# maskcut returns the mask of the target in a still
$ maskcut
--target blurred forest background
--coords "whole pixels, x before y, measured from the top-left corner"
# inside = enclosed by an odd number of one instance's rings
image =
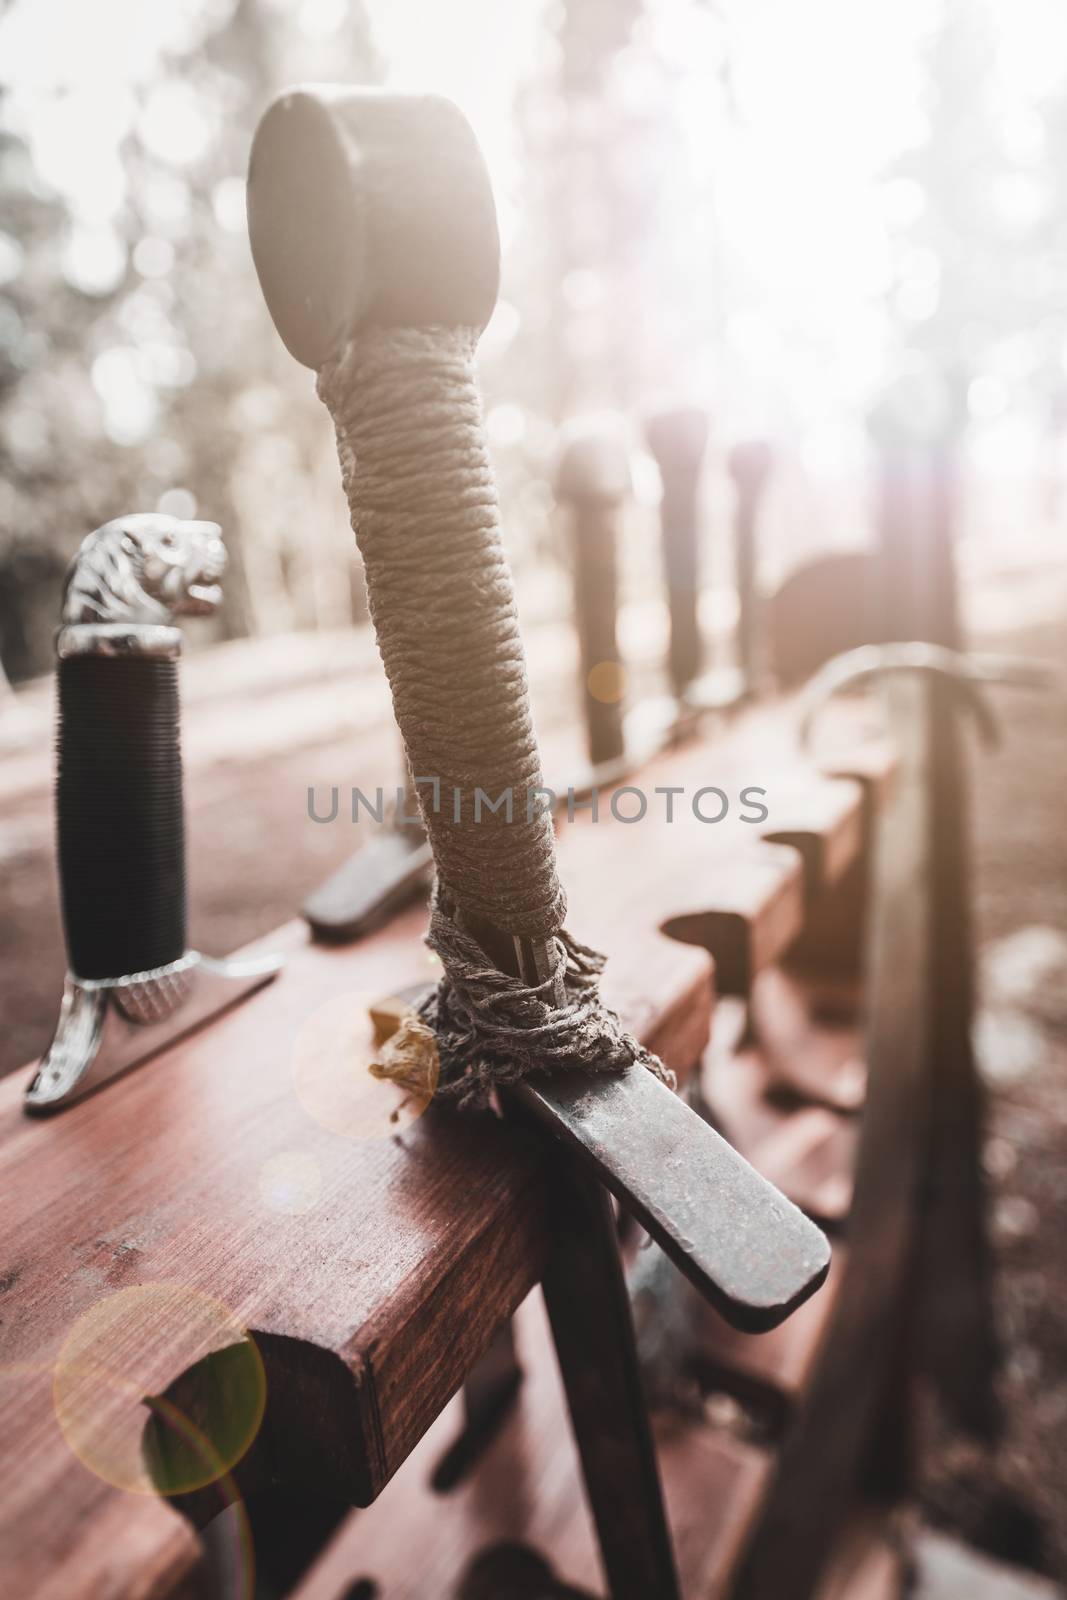
[[[505,252],[504,297],[481,347],[490,426],[525,613],[535,616],[567,607],[549,486],[559,424],[571,414],[612,407],[637,418],[661,401],[706,404],[715,420],[708,503],[727,493],[720,463],[731,440],[758,432],[776,441],[779,465],[760,558],[775,576],[820,547],[861,544],[869,537],[867,413],[887,379],[920,364],[938,376],[944,416],[965,457],[963,528],[976,559],[1015,561],[1035,548],[1061,548],[1067,369],[1067,10],[1055,0],[965,0],[858,7],[836,0],[455,0],[436,6],[413,0],[108,0],[6,0],[0,8],[0,655],[10,682],[48,671],[63,566],[86,531],[123,510],[160,508],[218,519],[234,559],[220,631],[226,637],[341,628],[362,615],[362,586],[339,492],[330,430],[306,374],[292,363],[271,328],[252,270],[245,229],[244,176],[252,130],[266,102],[285,83],[316,78],[426,85],[454,95],[471,117],[487,151],[500,203]],[[630,583],[655,559],[639,515],[657,496],[654,468],[639,470]]]

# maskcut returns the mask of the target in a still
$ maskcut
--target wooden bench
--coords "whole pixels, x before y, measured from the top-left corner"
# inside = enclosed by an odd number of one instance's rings
[[[931,1064],[919,1040],[925,1011],[921,858],[929,795],[918,750],[913,750],[886,835],[880,843],[878,873],[888,891],[874,941],[910,936],[915,959],[903,967],[874,952],[880,984],[872,1000],[893,1025],[875,1034],[879,1043],[848,1250],[840,1250],[828,1286],[779,1330],[753,1339],[718,1328],[700,1350],[703,1382],[745,1401],[760,1425],[755,1442],[704,1419],[661,1414],[656,1436],[685,1595],[899,1595],[906,1575],[902,1553],[885,1534],[885,1515],[847,1514],[859,1491],[853,1468],[877,1440],[885,1448],[900,1421],[894,1307],[910,1279],[911,1187],[892,1180],[916,1171],[921,1147],[911,1136]],[[535,1306],[520,1316],[520,1342],[532,1373],[515,1412],[478,1465],[442,1500],[432,1492],[433,1459],[450,1429],[410,1463],[394,1497],[345,1525],[300,1586],[300,1600],[333,1600],[344,1592],[413,1598],[435,1580],[455,1596],[603,1593],[588,1519],[559,1474],[569,1453],[551,1419],[559,1407],[548,1365],[534,1354],[544,1338]],[[404,1550],[404,1530],[417,1520],[439,1532],[415,1553]],[[922,742],[921,702],[913,698],[902,719]],[[911,872],[899,873],[909,846],[916,849]],[[901,984],[909,973],[919,987],[909,993]],[[529,1499],[516,1483],[537,1487]]]
[[[509,1122],[431,1111],[399,1135],[366,1138],[359,1106],[346,1103],[346,1077],[363,1068],[340,1056],[324,1079],[299,1091],[292,1060],[300,1031],[323,1005],[354,992],[354,1012],[370,1046],[369,1001],[425,979],[424,914],[420,908],[354,948],[337,952],[310,943],[296,924],[266,943],[287,952],[287,969],[275,984],[151,1063],[51,1121],[29,1121],[21,1113],[22,1075],[2,1085],[3,1248],[5,1271],[4,1367],[13,1385],[5,1459],[11,1478],[2,1497],[5,1565],[24,1593],[96,1594],[135,1592],[136,1564],[151,1552],[160,1595],[199,1557],[182,1521],[162,1503],[140,1517],[145,1542],[136,1554],[98,1531],[115,1526],[124,1497],[77,1466],[56,1423],[49,1379],[62,1339],[81,1312],[129,1283],[170,1282],[212,1297],[253,1333],[266,1365],[269,1404],[255,1449],[235,1473],[242,1493],[284,1481],[352,1504],[375,1497],[545,1268],[553,1176],[542,1145]],[[711,1006],[710,961],[671,943],[651,929],[648,940],[618,942],[612,985],[648,1043],[680,1066],[691,1067],[707,1033]],[[311,1163],[320,1197],[301,1215],[271,1209],[269,1163],[291,1151]],[[180,1378],[160,1351],[159,1392]],[[207,1495],[191,1508],[196,1517],[214,1514],[218,1500]],[[630,906],[616,906],[617,926],[627,926]]]
[[[5,1251],[20,1275],[8,1294],[17,1314],[5,1348],[16,1365],[45,1361],[34,1404],[20,1405],[14,1462],[48,1448],[5,1501],[10,1517],[4,1542],[29,1592],[136,1591],[142,1567],[162,1595],[207,1559],[171,1506],[133,1500],[78,1469],[53,1418],[48,1376],[64,1332],[103,1295],[130,1283],[173,1282],[212,1296],[253,1332],[266,1366],[269,1401],[260,1437],[233,1477],[253,1505],[267,1493],[275,1523],[279,1486],[337,1503],[372,1501],[426,1433],[402,1478],[424,1502],[427,1476],[461,1423],[445,1403],[543,1272],[551,1241],[551,1191],[559,1179],[541,1144],[515,1125],[430,1111],[397,1137],[357,1142],[315,1120],[345,1117],[343,1085],[309,1108],[293,1081],[293,1048],[302,1025],[337,994],[355,993],[357,1006],[422,980],[428,969],[419,907],[349,949],[315,946],[297,924],[264,943],[287,951],[287,969],[274,986],[55,1122],[26,1122],[18,1110],[19,1082],[5,1084],[0,1158],[15,1204],[5,1215]],[[757,951],[752,977],[773,975],[808,913],[797,847],[755,841],[739,856],[733,834],[696,824],[654,831],[625,874],[616,869],[630,831],[608,811],[595,826],[586,813],[560,830],[574,926],[608,950],[607,995],[685,1080],[703,1057],[712,1027],[712,948]],[[706,1427],[663,1421],[656,1436],[683,1576],[735,1570],[773,1468],[767,1454]],[[499,1534],[535,1543],[575,1582],[595,1584],[595,1553],[574,1480],[552,1455],[561,1445],[561,1412],[543,1380],[544,1338],[525,1330],[519,1348],[534,1338],[530,1383],[502,1433],[455,1491],[479,1509],[478,1483],[552,1470],[575,1530],[556,1529],[550,1495],[522,1529],[514,1503]],[[754,1339],[706,1332],[694,1356],[703,1380],[743,1398],[774,1393],[793,1409],[809,1381],[838,1300],[842,1260],[826,1289],[779,1333]],[[367,1571],[418,1594],[418,1566],[402,1577],[407,1543],[397,1531],[418,1514],[394,1488],[371,1513],[360,1513],[331,1550],[366,1551]],[[272,1213],[264,1173],[289,1151],[316,1164],[320,1196],[304,1215]],[[449,1533],[458,1576],[499,1527],[471,1509]],[[218,1511],[217,1490],[181,1502],[198,1524]],[[771,1132],[798,1124],[764,1089],[759,1116],[771,1109]],[[641,779],[680,782],[678,757],[664,756]],[[137,1511],[138,1543],[114,1538],[126,1503]],[[795,1149],[778,1175],[801,1176],[804,1161]],[[715,1484],[727,1489],[710,1524],[705,1512]],[[181,1368],[156,1387],[182,1393]],[[85,1180],[92,1182],[93,1212],[87,1217]],[[765,1075],[759,1046],[746,1053]],[[716,1070],[706,1088],[715,1105]]]
[[[4,1210],[3,1372],[11,1390],[0,1539],[20,1594],[125,1597],[207,1593],[227,1578],[247,1587],[251,1545],[262,1595],[504,1597],[604,1590],[603,1560],[613,1600],[647,1600],[665,1566],[627,1341],[628,1313],[596,1194],[567,1155],[567,1126],[587,1153],[598,1137],[563,1093],[531,1082],[519,1105],[535,1118],[419,1108],[363,1072],[372,1046],[371,1002],[422,985],[431,976],[418,906],[344,949],[312,944],[299,924],[276,936],[289,964],[277,983],[50,1123],[24,1120],[15,1079],[0,1089],[0,1179],[14,1203]],[[640,770],[645,788],[751,778],[783,798],[761,831],[686,820],[637,838],[618,817],[561,825],[560,856],[574,930],[608,952],[605,998],[752,1153],[808,1187],[808,1208],[847,1217],[847,1243],[825,1288],[773,1333],[727,1333],[704,1313],[682,1360],[730,1403],[656,1418],[657,1455],[683,1594],[762,1600],[840,1593],[863,1570],[864,1597],[891,1593],[902,1577],[869,1504],[901,1493],[918,1192],[932,1080],[931,845],[935,832],[931,701],[921,680],[897,685],[894,758],[866,762],[867,780],[824,776],[793,748],[794,707],[742,717],[726,739],[676,748]],[[525,1378],[472,1448],[455,1450],[471,1419],[453,1396],[479,1379],[514,1317]],[[861,1130],[831,1102],[862,1037],[851,974],[864,923],[868,1054]],[[742,1207],[720,1229],[736,1261],[756,1259],[767,1238]],[[539,1303],[528,1295],[541,1282],[592,1514],[586,1511]],[[133,1464],[143,1489],[180,1475],[172,1506],[108,1482],[108,1463]],[[649,1123],[645,1165],[678,1166],[691,1146]],[[804,1167],[828,1128],[837,1139],[815,1182]],[[842,1005],[832,1029],[815,1003],[824,982]],[[656,1232],[654,1170],[637,1216]],[[540,1099],[564,1143],[548,1143],[535,1125]],[[180,1479],[181,1464],[203,1457],[208,1482]],[[104,1305],[106,1340],[79,1344]],[[726,1069],[747,1072],[745,1092],[724,1093]],[[791,1309],[768,1298],[764,1327]],[[234,1417],[248,1413],[247,1437],[231,1438]]]

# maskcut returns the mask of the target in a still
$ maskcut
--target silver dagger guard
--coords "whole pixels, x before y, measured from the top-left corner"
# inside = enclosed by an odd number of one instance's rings
[[[215,961],[185,947],[185,867],[177,670],[182,635],[174,623],[179,616],[209,614],[219,603],[226,555],[217,524],[137,514],[109,522],[85,539],[68,572],[56,649],[59,708],[57,792],[58,846],[68,969],[55,1035],[26,1092],[25,1107],[34,1111],[57,1110],[130,1068],[275,975],[281,963],[272,957]]]

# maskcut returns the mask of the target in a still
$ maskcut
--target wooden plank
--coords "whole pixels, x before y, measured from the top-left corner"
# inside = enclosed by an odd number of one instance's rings
[[[819,768],[827,777],[858,781],[868,792],[869,802],[876,811],[887,800],[897,761],[896,749],[889,739],[874,733],[867,716],[867,702],[846,708],[852,711],[851,720],[836,714],[832,726],[832,744],[826,748],[820,743],[816,756]]]
[[[748,1336],[732,1328],[703,1307],[698,1315],[691,1357],[695,1374],[703,1390],[721,1390],[747,1402],[755,1402],[763,1415],[768,1413],[778,1426],[799,1406],[810,1382],[830,1323],[834,1316],[847,1259],[847,1245],[837,1243],[827,1280],[822,1290],[779,1327],[758,1336]]]
[[[427,894],[432,874],[432,855],[422,830],[416,827],[384,828],[367,841],[361,849],[306,898],[302,911],[316,937],[329,941],[349,941],[360,937],[385,922],[409,902]]]
[[[21,1113],[22,1074],[0,1085],[0,1256],[6,1288],[0,1354],[10,1400],[0,1508],[0,1546],[18,1592],[35,1596],[56,1572],[85,1574],[64,1595],[98,1595],[98,1574],[123,1569],[123,1546],[113,1537],[129,1498],[78,1466],[55,1423],[49,1378],[59,1348],[77,1317],[122,1287],[163,1281],[212,1297],[260,1338],[271,1398],[260,1438],[236,1471],[242,1490],[290,1465],[302,1486],[358,1502],[378,1494],[542,1270],[548,1241],[543,1146],[518,1126],[435,1108],[391,1135],[386,1112],[375,1129],[347,1090],[369,1044],[369,1003],[434,975],[422,938],[426,915],[417,909],[347,950],[309,945],[299,924],[261,943],[289,955],[278,983],[117,1083],[48,1123],[31,1122]],[[709,1032],[710,958],[632,919],[637,888],[617,874],[572,896],[572,927],[585,934],[584,896],[594,902],[611,961],[605,990],[642,1037],[688,1068]],[[136,1501],[145,1537],[136,1548],[142,1570],[163,1575],[152,1593],[172,1593],[177,1571],[194,1569],[199,1555],[183,1521],[167,1505]],[[340,1004],[346,1038],[324,1079],[299,1082],[293,1066],[302,1030],[325,1024]],[[292,1159],[315,1179],[307,1211],[277,1209],[271,1198],[272,1166]],[[152,1392],[165,1393],[180,1377],[159,1349]],[[198,1518],[216,1510],[216,1497],[189,1505]],[[139,1407],[127,1422],[137,1435],[148,1417]],[[26,1365],[44,1376],[29,1383]]]
[[[519,1341],[529,1376],[510,1424],[474,1472],[445,1495],[432,1493],[433,1461],[459,1420],[451,1408],[398,1475],[389,1498],[350,1518],[296,1591],[291,1600],[342,1600],[361,1581],[375,1585],[376,1600],[422,1600],[427,1594],[457,1600],[483,1594],[473,1575],[486,1578],[485,1594],[528,1597],[526,1588],[487,1586],[490,1572],[507,1585],[509,1573],[536,1579],[528,1594],[542,1600],[557,1592],[568,1600],[594,1600],[605,1593],[588,1511],[582,1499],[573,1444],[563,1426],[563,1398],[551,1358],[538,1297],[532,1297],[519,1314]],[[683,1593],[692,1600],[726,1600],[770,1471],[770,1456],[721,1432],[677,1418],[659,1417],[655,1429]],[[896,1590],[881,1587],[886,1573],[884,1519],[869,1516],[852,1521],[832,1559],[820,1600],[887,1600]]]
[[[705,947],[715,960],[716,990],[723,995],[748,994],[758,974],[784,954],[803,930],[804,916],[802,863],[797,851],[769,844],[716,857],[707,884],[694,880],[695,861],[686,859],[686,888],[679,885],[673,898],[677,908],[661,925],[672,938]],[[687,901],[700,909],[686,910]]]
[[[805,914],[803,869],[797,850],[763,842],[759,828],[742,820],[738,799],[741,780],[724,756],[725,773],[716,760],[716,777],[731,800],[731,810],[721,823],[701,823],[693,812],[693,797],[708,783],[707,753],[692,749],[660,756],[630,778],[645,798],[649,811],[637,825],[618,820],[638,804],[628,799],[611,810],[618,783],[601,792],[595,818],[587,808],[560,819],[560,838],[581,840],[567,888],[606,880],[640,843],[642,856],[655,860],[655,871],[634,873],[634,912],[646,921],[653,921],[674,939],[704,948],[715,958],[716,988],[722,993],[745,993],[756,972],[785,952],[801,933]],[[667,785],[683,792],[672,801],[657,797]],[[592,895],[587,897],[591,915],[598,921]],[[706,814],[714,815],[715,800],[708,800]]]
[[[834,973],[857,984],[862,981],[861,965],[869,894],[871,842],[878,813],[888,797],[896,758],[889,740],[863,736],[862,713],[869,709],[866,704],[847,703],[843,708],[852,715],[832,718],[833,743],[824,748],[820,738],[818,756],[820,768],[829,776],[847,778],[859,784],[862,792],[861,842],[858,855],[828,890],[808,905],[804,930],[790,953],[790,963],[802,967],[806,975],[823,979]],[[858,736],[850,748],[841,738],[854,724]]]
[[[794,846],[803,860],[807,898],[814,900],[839,881],[863,848],[863,816],[862,793],[859,784],[847,779],[813,777],[808,782],[784,780],[777,793],[774,812],[762,834],[769,842]]]
[[[780,958],[803,936],[805,923],[838,888],[863,856],[869,813],[865,790],[857,780],[826,778],[797,746],[794,723],[780,713],[773,717],[760,712],[742,716],[713,748],[696,741],[652,761],[631,777],[629,786],[647,805],[639,836],[619,815],[632,816],[643,802],[622,795],[627,786],[610,785],[599,796],[596,819],[581,811],[561,823],[562,833],[581,832],[586,854],[603,863],[606,853],[626,850],[625,837],[654,841],[666,882],[655,903],[668,914],[660,923],[674,937],[704,946],[715,958],[720,993],[745,993],[759,971]],[[719,822],[705,820],[726,809]],[[675,799],[657,799],[671,789]]]
[[[712,1055],[703,1075],[704,1097],[714,1122],[737,1150],[803,1211],[828,1229],[838,1228],[847,1218],[852,1198],[858,1131],[856,1121],[825,1107],[784,1103],[777,1094],[778,1082],[769,1072],[760,1051],[746,1048],[728,1056]]]
[[[353,1004],[424,967],[420,916],[390,929],[350,963],[322,950],[298,949],[279,984],[142,1070],[47,1125],[29,1123],[19,1113],[17,1081],[4,1086],[0,1123],[0,1170],[6,1199],[0,1256],[16,1276],[4,1325],[3,1365],[53,1360],[77,1315],[124,1286],[165,1280],[218,1301],[259,1336],[271,1399],[259,1442],[237,1473],[246,1489],[271,1460],[314,1466],[319,1489],[358,1502],[377,1493],[538,1275],[547,1243],[540,1155],[519,1130],[494,1120],[431,1111],[396,1138],[349,1139],[316,1123],[293,1091],[292,1052],[301,1022],[340,991],[356,988]],[[27,1596],[47,1579],[64,1536],[73,1538],[72,1567],[95,1545],[100,1514],[115,1491],[77,1467],[54,1423],[49,1396],[37,1394],[26,1412],[14,1406],[2,1500],[3,1542],[9,1570]],[[313,1165],[319,1200],[301,1214],[278,1213],[264,1197],[264,1165],[291,1152]],[[186,1548],[183,1525],[165,1509],[160,1529],[165,1547]],[[156,1393],[167,1389],[166,1350],[159,1352]],[[298,1414],[284,1404],[285,1391],[302,1396]]]
[[[262,1437],[237,1474],[246,1489],[282,1460],[323,1491],[365,1499],[387,1481],[539,1270],[545,1246],[542,1158],[517,1129],[430,1112],[399,1136],[356,1143],[314,1122],[292,1090],[291,1059],[296,1034],[309,1015],[347,990],[363,1003],[426,976],[421,913],[412,913],[352,951],[308,950],[296,928],[285,933],[291,965],[273,993],[258,998],[53,1125],[48,1132],[25,1125],[17,1112],[17,1081],[0,1095],[0,1178],[16,1201],[0,1226],[0,1247],[22,1272],[3,1331],[3,1359],[51,1361],[73,1319],[116,1287],[165,1278],[212,1295],[260,1333],[273,1397]],[[684,1071],[696,1057],[708,1032],[710,963],[703,949],[685,948],[656,932],[656,918],[670,916],[669,886],[636,850],[619,873],[620,823],[563,834],[564,877],[572,887],[571,927],[612,954],[604,990],[643,1038]],[[126,1499],[76,1467],[55,1430],[45,1394],[38,1409],[16,1410],[12,1439],[23,1470],[3,1508],[27,1595],[46,1580],[57,1522],[70,1541],[59,1570],[97,1574],[122,1561],[121,1550],[104,1550],[99,1530],[114,1528]],[[142,1572],[162,1574],[153,1593],[173,1592],[176,1570],[192,1570],[198,1557],[185,1525],[167,1507],[145,1500]],[[308,1214],[279,1216],[263,1202],[263,1170],[277,1155],[311,1158],[320,1195]],[[654,853],[726,882],[731,841],[695,824],[682,853],[675,834],[661,833]],[[477,1262],[478,1300],[463,1299]],[[441,1348],[446,1359],[427,1365],[425,1350]],[[795,907],[796,866],[786,875]],[[87,1576],[84,1594],[103,1592]]]
[[[863,1043],[855,1022],[837,1018],[825,1022],[815,1015],[811,985],[778,966],[763,970],[753,987],[750,1016],[753,1035],[771,1080],[798,1097],[845,1111],[857,1111],[862,1105],[866,1091],[866,1067],[863,1057]]]

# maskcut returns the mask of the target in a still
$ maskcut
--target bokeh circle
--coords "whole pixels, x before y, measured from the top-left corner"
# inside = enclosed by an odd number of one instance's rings
[[[368,1067],[381,1053],[370,1011],[384,1006],[382,996],[351,992],[331,998],[310,1014],[299,1030],[293,1050],[293,1075],[296,1092],[305,1110],[315,1121],[332,1132],[360,1141],[392,1137],[405,1131],[430,1106],[436,1086],[435,1079],[426,1093],[412,1093],[396,1083],[374,1077]]]
[[[228,1474],[249,1448],[262,1422],[266,1399],[266,1380],[261,1356],[249,1333],[223,1304],[198,1290],[175,1283],[152,1283],[119,1290],[90,1307],[73,1323],[54,1365],[52,1379],[54,1411],[69,1448],[90,1471],[112,1486],[132,1492],[177,1495],[204,1488]]]

